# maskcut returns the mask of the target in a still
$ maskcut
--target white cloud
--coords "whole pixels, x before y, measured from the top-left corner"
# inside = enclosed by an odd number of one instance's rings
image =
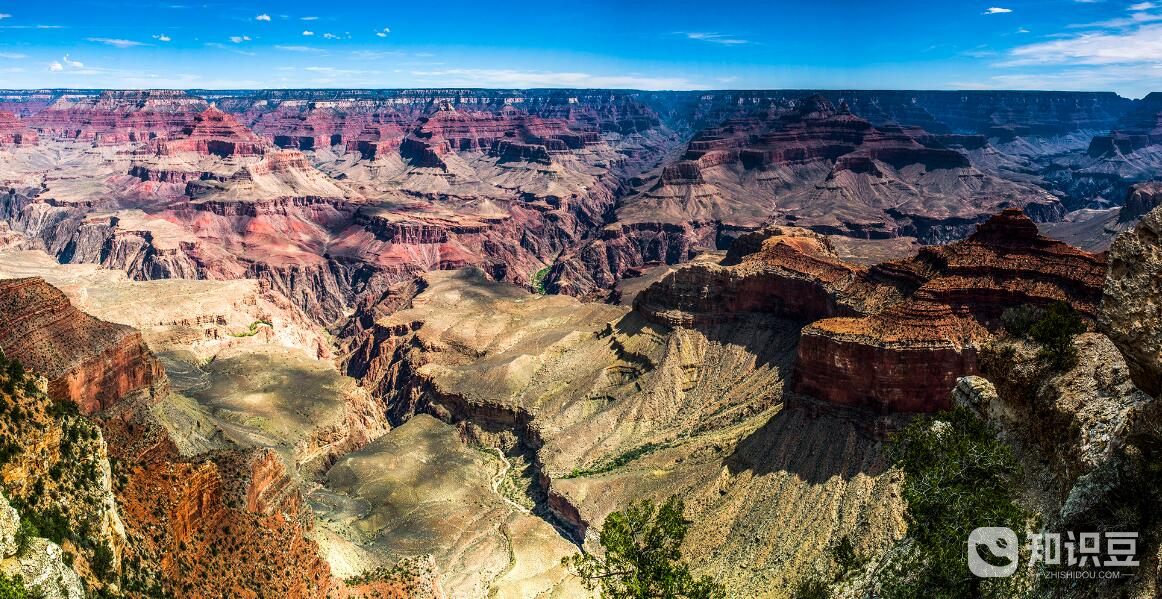
[[[120,48],[126,48],[144,45],[140,42],[123,39],[118,39],[94,37],[84,38],[89,41],[100,43]]]
[[[1144,11],[1152,9],[1156,7],[1155,3],[1149,2],[1143,2],[1129,6],[1129,10],[1134,11]]]
[[[85,65],[82,62],[70,59],[68,55],[64,55],[60,61],[54,61],[48,64],[48,70],[51,72],[60,72],[68,70],[74,73],[84,74]]]
[[[448,69],[431,71],[411,71],[411,75],[423,79],[435,79],[428,83],[451,86],[531,88],[538,87],[563,88],[628,88],[653,90],[676,89],[698,89],[707,87],[682,78],[645,77],[634,74],[618,75],[602,75],[578,72],[526,71],[510,69]]]
[[[213,42],[207,42],[204,46],[224,50],[234,53],[247,56],[255,56],[256,53],[239,49],[235,47],[224,44]]]
[[[1009,51],[1009,59],[998,64],[1005,67],[1035,65],[1101,65],[1155,63],[1162,60],[1162,24],[1140,26],[1131,32],[1085,33],[1066,38],[1020,46]]]
[[[10,14],[4,13],[0,13],[0,19],[11,18],[12,15]]]
[[[319,17],[317,16],[305,16],[300,18],[302,19],[300,20],[307,21],[315,21],[319,19]]]
[[[167,42],[172,41],[172,37],[171,39],[168,35],[162,34],[158,34],[160,35],[153,35],[152,38],[162,42]]]
[[[268,22],[271,21],[271,17],[267,14],[263,13],[263,14],[256,15],[255,20],[260,21],[264,21]]]
[[[1115,66],[1104,66],[1081,67],[1043,73],[1016,72],[992,76],[984,80],[951,83],[949,86],[960,89],[1002,89],[1115,91],[1128,97],[1141,97],[1157,88],[1162,69],[1136,66]]]
[[[1088,29],[1093,28],[1116,29],[1123,29],[1134,26],[1162,20],[1162,14],[1147,12],[1132,12],[1129,17],[1111,19],[1104,21],[1090,23],[1069,25],[1070,29]]]
[[[17,60],[15,59],[22,59],[27,58],[27,55],[20,53],[0,52],[0,58]]]
[[[1030,30],[1026,28],[1022,27],[1017,29],[1017,33],[1023,34],[1028,33],[1030,33]]]
[[[378,31],[374,34],[379,37],[384,38],[391,32],[390,28],[386,27],[381,30],[382,31]]]
[[[302,33],[303,36],[313,36],[314,34],[314,32],[313,31],[305,30]]]
[[[995,7],[990,7],[982,14],[1004,14],[1013,12],[1012,9],[1007,8]]]
[[[228,39],[233,43],[238,44],[247,41],[251,41],[251,38],[248,36],[242,35],[244,36],[232,36]]]
[[[682,35],[689,39],[724,45],[741,45],[750,43],[749,40],[742,39],[715,32],[676,32],[677,35]]]
[[[406,53],[397,51],[379,51],[357,50],[351,52],[351,56],[355,58],[369,60],[389,58],[397,58],[406,56]]]
[[[291,52],[312,53],[320,53],[325,51],[321,49],[302,45],[275,45],[274,47],[279,50]]]

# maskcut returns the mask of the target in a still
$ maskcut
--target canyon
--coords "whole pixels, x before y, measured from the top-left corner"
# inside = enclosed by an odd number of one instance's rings
[[[1083,92],[483,90],[41,90],[0,94],[0,349],[37,377],[7,397],[42,423],[31,428],[0,412],[0,430],[36,449],[0,464],[4,496],[21,516],[100,530],[101,545],[51,538],[84,589],[135,597],[592,597],[560,559],[597,548],[604,517],[643,497],[682,496],[691,526],[681,549],[696,573],[721,583],[730,597],[790,597],[805,572],[825,566],[843,538],[878,563],[908,533],[900,477],[885,455],[891,433],[915,416],[966,404],[1008,427],[1064,486],[1035,492],[1061,496],[1147,431],[1162,374],[1157,317],[1160,177],[1157,93],[1140,100]],[[995,348],[1014,341],[1004,322],[1005,310],[1061,305],[1074,309],[1087,332],[1079,337],[1080,366],[1051,378],[1034,406],[1016,373],[996,368]],[[76,488],[31,492],[71,450],[93,457]],[[1064,426],[1080,459],[1044,441]],[[1020,344],[1017,361],[1035,362],[1035,351]],[[28,557],[0,551],[23,567]]]

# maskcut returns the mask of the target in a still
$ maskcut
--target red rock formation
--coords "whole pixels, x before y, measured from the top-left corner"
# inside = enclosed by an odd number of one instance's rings
[[[265,150],[266,145],[261,138],[239,123],[234,117],[212,106],[191,118],[171,139],[158,142],[151,147],[159,155],[173,155],[184,152],[191,152],[208,155],[216,155],[221,157],[261,155]]]
[[[16,116],[9,112],[0,111],[0,148],[15,146],[35,145],[38,141],[37,134],[23,124]]]
[[[1124,206],[1119,210],[1119,222],[1128,222],[1146,215],[1155,208],[1162,204],[1162,181],[1152,181],[1132,185],[1128,191]]]
[[[140,333],[129,327],[101,321],[77,310],[61,292],[39,278],[0,280],[0,321],[5,323],[0,333],[0,347],[9,355],[17,356],[49,379],[49,393],[55,398],[75,402],[85,414],[98,412],[131,392],[148,388],[164,379],[163,371],[142,340]]]
[[[823,237],[798,228],[776,227],[738,238],[722,265],[697,263],[678,269],[636,296],[635,309],[649,319],[669,326],[700,326],[727,321],[747,313],[763,313],[810,323],[802,329],[795,372],[795,391],[831,402],[886,412],[934,411],[948,406],[948,394],[957,377],[976,373],[976,348],[995,334],[1004,309],[1025,304],[1042,305],[1065,300],[1090,318],[1096,316],[1105,272],[1105,260],[1038,234],[1036,225],[1018,210],[1009,209],[984,222],[969,239],[944,246],[924,247],[916,257],[866,268],[845,264],[834,256]]]
[[[1007,210],[987,221],[967,240],[940,247],[926,247],[916,258],[877,266],[869,272],[869,278],[909,292],[904,300],[868,316],[823,319],[804,328],[798,351],[796,391],[835,403],[865,407],[881,411],[934,411],[948,407],[948,394],[957,377],[977,373],[976,348],[994,334],[1004,309],[1025,304],[1044,305],[1059,301],[1067,302],[1091,318],[1097,315],[1105,273],[1105,259],[1037,234],[1036,225],[1016,209]]]
[[[400,147],[405,134],[397,124],[372,124],[365,127],[353,138],[346,142],[346,151],[359,153],[364,160],[373,160],[386,156],[388,152],[397,151]]]
[[[328,597],[331,589],[342,589],[342,582],[332,578],[327,564],[319,555],[319,547],[304,535],[310,518],[295,484],[288,479],[276,457],[268,451],[218,453],[207,459],[183,460],[176,457],[135,464],[119,494],[127,528],[136,539],[135,557],[147,563],[156,560],[157,573],[165,589],[181,597],[228,596],[253,598],[271,596],[306,599]]]
[[[641,292],[635,299],[635,308],[651,320],[671,326],[691,326],[727,321],[742,313],[752,312],[773,314],[786,318],[807,322],[834,316],[863,314],[871,312],[873,304],[891,299],[893,289],[887,286],[878,287],[867,282],[866,269],[844,263],[838,259],[823,236],[806,230],[788,227],[776,227],[738,238],[723,266],[712,264],[692,264],[678,270]]]
[[[64,95],[50,105],[26,119],[30,126],[50,137],[92,142],[104,145],[131,142],[144,142],[177,134],[191,117],[206,108],[206,102],[177,90],[132,90],[128,91],[106,91],[97,96],[79,95]]]
[[[513,161],[549,163],[553,153],[565,153],[601,141],[600,133],[592,124],[570,124],[567,120],[534,116],[508,105],[496,112],[468,111],[445,109],[419,119],[418,125],[400,144],[400,154],[417,166],[445,168],[442,157],[449,152],[484,151],[504,161]]]

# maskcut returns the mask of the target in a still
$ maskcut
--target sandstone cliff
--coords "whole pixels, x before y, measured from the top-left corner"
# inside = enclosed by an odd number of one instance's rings
[[[932,411],[947,407],[947,391],[959,376],[977,372],[976,349],[995,334],[1004,309],[1024,304],[1045,305],[1057,301],[1069,302],[1089,317],[1096,317],[1105,269],[1104,259],[1037,234],[1037,226],[1017,209],[1007,210],[980,225],[977,232],[964,241],[924,248],[913,258],[883,263],[869,268],[847,264],[837,257],[823,236],[801,229],[778,227],[739,237],[722,264],[694,264],[680,268],[638,294],[634,307],[644,316],[665,325],[698,328],[708,323],[736,321],[754,313],[772,314],[804,323],[795,366],[795,391],[833,403],[863,407],[878,411]]]
[[[35,145],[38,141],[37,134],[24,124],[16,116],[9,112],[0,111],[0,148],[30,145]]]
[[[0,280],[0,316],[7,325],[0,335],[0,347],[9,355],[16,356],[49,379],[49,393],[56,398],[73,402],[87,415],[102,410],[121,397],[164,383],[165,378],[160,366],[149,352],[137,331],[98,320],[75,309],[63,294],[40,279]]]

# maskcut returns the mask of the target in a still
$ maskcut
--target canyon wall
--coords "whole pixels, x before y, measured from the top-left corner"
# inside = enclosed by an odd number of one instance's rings
[[[100,321],[74,308],[63,293],[39,279],[0,279],[0,314],[6,324],[0,336],[0,346],[7,355],[20,357],[29,367],[47,376],[50,396],[75,403],[85,415],[100,411],[118,399],[137,391],[164,384],[164,373],[142,340],[140,333],[128,327]]]

